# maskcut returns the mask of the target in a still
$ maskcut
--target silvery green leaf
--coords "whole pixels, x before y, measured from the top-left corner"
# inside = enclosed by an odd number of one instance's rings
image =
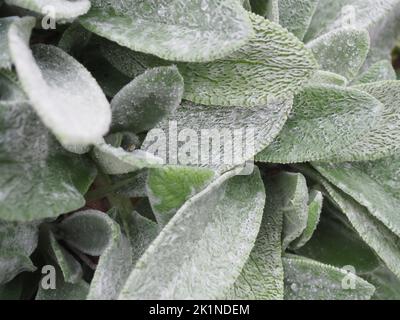
[[[347,86],[348,82],[348,80],[344,77],[335,73],[329,72],[330,71],[317,70],[312,77],[309,82],[310,85],[319,85],[324,84],[328,85]]]
[[[157,155],[166,159],[165,163],[173,165],[177,164],[181,165],[200,166],[208,167],[220,173],[230,169],[235,166],[253,158],[255,154],[261,151],[270,144],[282,128],[292,107],[292,99],[274,99],[270,98],[266,104],[254,107],[229,107],[196,105],[189,102],[183,102],[179,108],[156,128],[149,132],[141,148],[154,154],[157,150]],[[207,136],[214,139],[210,144]],[[178,141],[186,143],[178,146]],[[178,136],[174,136],[175,129]],[[220,146],[215,146],[218,142]]]
[[[360,75],[353,81],[352,85],[364,84],[383,81],[388,80],[396,80],[396,73],[393,67],[391,62],[388,60],[383,60],[374,64],[366,71]]]
[[[157,169],[150,169],[149,172],[146,185],[147,193],[149,200],[158,223],[163,226],[167,224],[168,222],[185,202],[206,187],[212,180],[215,174],[212,170],[204,168],[169,166]]]
[[[219,298],[234,283],[246,261],[254,244],[260,226],[265,200],[265,193],[263,184],[257,169],[251,176],[234,176],[241,172],[243,168],[238,168],[221,176],[206,188],[186,202],[164,228],[138,261],[120,295],[119,299],[194,299],[199,298],[206,299]]]
[[[2,203],[0,207],[0,218],[9,221],[29,221],[52,217],[78,209],[85,204],[84,195],[95,178],[96,171],[88,161],[80,156],[69,154],[62,150],[42,124],[33,110],[27,103],[0,103],[0,191]]]
[[[280,9],[279,2],[282,0],[262,0],[257,2],[266,2],[266,11],[264,15],[264,17],[271,21],[276,23],[280,23]]]
[[[285,299],[292,300],[369,300],[374,293],[375,289],[371,284],[356,275],[341,269],[327,265],[306,258],[289,255],[283,258],[283,262],[285,275]],[[355,287],[345,287],[344,284],[352,282]]]
[[[335,187],[324,181],[323,184],[325,188],[337,206],[344,212],[354,228],[361,237],[375,252],[384,262],[389,269],[398,277],[400,277],[400,250],[399,237],[396,235],[381,222],[372,216],[370,212],[350,197],[343,193]]]
[[[199,104],[231,106],[255,106],[266,103],[268,96],[284,97],[297,92],[310,77],[317,66],[314,58],[309,50],[294,36],[277,24],[271,22],[257,15],[249,13],[256,33],[248,43],[233,53],[221,59],[209,63],[197,64],[178,64],[178,68],[185,81],[185,89],[184,98]]]
[[[354,229],[349,221],[343,213],[328,201],[325,200],[324,209],[321,215],[320,221],[311,239],[302,247],[296,250],[296,253],[314,260],[340,268],[344,266],[353,266],[358,275],[373,271],[379,266],[381,262],[374,252],[363,240]]]
[[[313,166],[331,183],[337,187],[367,209],[374,217],[380,221],[390,230],[395,234],[400,237],[400,216],[398,213],[398,209],[400,206],[400,199],[397,199],[390,194],[386,192],[384,188],[367,174],[354,167],[350,164],[314,164]]]
[[[111,174],[111,175],[124,174],[137,171],[145,168],[160,167],[163,163],[163,159],[159,158],[148,152],[142,150],[126,151],[120,147],[118,148],[113,147],[105,143],[94,145],[93,151],[93,155],[96,161],[104,173]]]
[[[125,130],[137,133],[145,132],[153,128],[164,118],[176,110],[180,103],[182,98],[184,85],[183,80],[176,67],[172,66],[170,67],[161,67],[148,70],[144,73],[136,78],[118,92],[111,102],[112,114],[113,115],[112,126],[112,131],[120,131]]]
[[[57,272],[56,285],[56,289],[49,289],[45,290],[40,284],[35,300],[85,300],[89,290],[89,286],[84,280],[80,280],[80,281],[74,284],[69,283],[65,282],[59,272]]]
[[[242,0],[242,4],[243,6],[247,11],[251,11],[251,7],[250,0]]]
[[[147,197],[146,185],[147,177],[147,170],[141,170],[143,171],[136,172],[127,176],[125,181],[125,175],[119,176],[115,176],[116,183],[120,182],[122,185],[116,190],[116,194],[124,196],[130,198],[142,198]],[[127,183],[124,182],[127,181]]]
[[[108,101],[92,76],[80,63],[57,47],[46,45],[36,45],[32,52],[28,45],[31,30],[35,22],[34,18],[24,18],[22,25],[12,25],[8,33],[11,56],[21,83],[33,107],[43,122],[54,134],[64,146],[75,145],[84,146],[96,143],[107,133],[111,120],[111,111]]]
[[[280,179],[285,182],[286,187],[280,195],[283,200],[282,206],[283,216],[282,246],[283,251],[285,251],[293,241],[300,237],[307,227],[308,213],[308,190],[306,181],[303,175],[299,173],[296,174],[292,173],[287,173]]]
[[[68,244],[89,255],[94,256],[100,256],[108,246],[110,241],[114,234],[115,222],[104,213],[96,210],[87,210],[75,213],[68,217],[58,224],[57,234],[61,238]]]
[[[292,198],[293,192],[287,190],[287,185],[295,183],[298,176],[287,173],[283,173],[266,179],[266,202],[263,219],[257,239],[248,259],[234,285],[226,295],[230,298],[236,299],[277,300],[282,300],[284,296],[284,287],[283,280],[284,278],[282,260],[282,236],[284,216],[286,212],[286,207]]]
[[[17,6],[35,12],[39,13],[45,16],[49,15],[50,16],[57,20],[69,20],[77,17],[84,14],[89,11],[90,5],[90,0],[6,0],[5,2],[9,5]]]
[[[8,282],[12,280],[16,276],[20,273],[25,271],[32,272],[36,270],[36,268],[33,264],[29,257],[24,254],[18,252],[6,250],[2,250],[0,253],[0,285]]]
[[[400,83],[397,81],[385,81],[375,83],[360,85],[354,87],[354,89],[361,90],[380,101],[383,106],[381,114],[377,116],[377,122],[372,128],[356,141],[345,147],[333,157],[326,157],[326,160],[331,160],[336,162],[353,161],[359,161],[374,160],[389,156],[395,153],[399,148],[400,144],[398,131],[400,130],[399,124],[400,114],[399,109]]]
[[[33,265],[29,257],[36,248],[38,241],[38,228],[39,222],[25,223],[7,222],[0,219],[0,284],[3,284],[11,280],[22,271],[33,271],[36,269]]]
[[[301,235],[301,236],[291,243],[291,248],[297,249],[302,247],[312,238],[315,231],[319,222],[320,218],[321,210],[322,212],[323,197],[322,193],[318,191],[312,190],[309,195],[308,212],[307,224],[305,229]]]
[[[106,215],[101,213],[96,213],[107,225],[108,241],[104,250],[100,257],[90,288],[87,299],[92,300],[107,300],[116,299],[125,282],[128,277],[133,265],[132,254],[132,250],[129,241],[126,236],[122,234],[121,230],[118,224]]]
[[[51,258],[53,258],[58,265],[62,272],[64,281],[68,283],[78,283],[82,277],[83,273],[82,267],[78,261],[65,249],[58,243],[52,231],[50,229],[48,232],[48,238],[46,239],[49,243],[50,248],[51,252],[50,251]]]
[[[273,143],[256,157],[257,161],[277,163],[299,163],[332,157],[337,154],[341,154],[343,149],[360,139],[375,125],[377,116],[382,110],[382,105],[378,100],[364,92],[355,89],[324,85],[320,86],[313,85],[306,87],[295,97],[293,110],[283,129]]]
[[[398,34],[398,17],[400,5],[400,0],[337,0],[333,1],[329,0],[320,0],[307,35],[306,40],[314,39],[317,36],[336,29],[348,26],[357,28],[366,29],[369,31],[371,42],[371,49],[366,66],[368,66],[383,59],[388,59]]]
[[[356,77],[368,54],[370,42],[368,32],[362,29],[348,28],[341,28],[323,35],[312,41],[307,44],[307,48],[311,49],[322,69],[326,71],[337,73],[351,80]]]
[[[312,17],[314,14],[319,0],[278,0],[277,2],[279,6],[279,24],[286,28],[295,35],[301,40],[303,39],[306,32],[311,22]]]
[[[159,233],[160,229],[158,224],[153,221],[146,218],[135,211],[133,211],[126,220],[127,225],[128,229],[127,236],[130,242],[131,247],[132,251],[132,267],[133,267]]]
[[[153,0],[148,1],[130,0],[122,2],[118,1],[108,1],[94,0],[90,12],[79,20],[84,27],[101,36],[116,42],[133,50],[156,55],[164,59],[177,61],[198,62],[211,61],[222,57],[238,49],[245,44],[253,33],[250,21],[245,10],[238,0],[206,0],[202,1],[188,0],[161,1]]]

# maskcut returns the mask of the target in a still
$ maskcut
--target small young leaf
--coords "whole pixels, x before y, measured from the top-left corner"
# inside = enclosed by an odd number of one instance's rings
[[[157,157],[143,150],[136,150],[129,152],[121,148],[116,148],[104,143],[95,145],[93,152],[93,156],[104,173],[113,175],[124,174],[137,171],[145,168],[160,167],[163,163],[163,159]]]
[[[329,72],[330,71],[317,70],[312,77],[309,82],[310,85],[322,85],[320,84],[332,85],[343,86],[343,87],[347,86],[348,82],[348,80],[344,77],[335,73]]]
[[[36,45],[32,53],[28,45],[28,41],[31,29],[35,23],[34,19],[25,18],[23,25],[12,25],[8,33],[10,52],[23,88],[28,96],[33,107],[43,122],[55,135],[64,146],[75,145],[84,146],[96,143],[107,133],[111,120],[111,112],[109,104],[100,88],[94,79],[86,69],[74,59],[57,47],[46,45]]]
[[[248,257],[253,246],[260,226],[265,200],[265,191],[258,170],[249,176],[236,176],[243,168],[238,168],[221,176],[205,189],[185,203],[160,233],[137,263],[121,293],[119,299],[194,299],[199,298],[208,299],[221,297],[226,290],[232,285],[239,274]]]
[[[286,28],[302,41],[306,32],[310,24],[313,15],[315,11],[319,0],[278,0],[279,10],[279,22],[282,26]]]
[[[79,20],[87,29],[133,50],[156,55],[167,60],[194,62],[211,61],[222,57],[238,49],[245,44],[253,33],[251,25],[245,10],[237,0],[206,0],[202,1],[190,0],[183,0],[163,1],[151,0],[144,2],[137,0],[131,0],[122,2],[114,0],[106,2],[99,0],[94,0],[90,12]]]
[[[112,131],[121,131],[125,130],[137,133],[145,132],[153,128],[164,118],[176,110],[181,101],[183,93],[183,80],[176,67],[162,67],[149,70],[136,78],[122,89],[111,101],[112,114],[113,118],[112,123]]]
[[[185,81],[185,91],[184,98],[199,104],[230,106],[255,106],[266,103],[268,96],[285,97],[289,94],[296,93],[309,78],[317,67],[315,60],[311,53],[298,39],[280,26],[254,14],[249,14],[255,30],[255,36],[245,45],[230,55],[213,62],[201,64],[178,64],[178,68]]]
[[[313,236],[319,222],[322,209],[323,199],[322,193],[314,190],[309,194],[308,213],[307,224],[305,229],[301,235],[298,239],[291,243],[291,248],[296,249],[303,247]]]
[[[93,256],[100,256],[105,251],[109,244],[110,240],[114,235],[115,223],[104,213],[94,210],[87,210],[73,214],[62,221],[58,226],[57,235],[70,245],[87,254]]]
[[[289,255],[283,258],[283,262],[285,274],[285,299],[294,300],[369,300],[375,291],[374,287],[366,281],[355,275],[341,269],[326,265],[320,263],[306,258]],[[343,284],[347,277],[354,283],[355,288],[344,288]]]
[[[168,166],[160,169],[150,169],[149,172],[146,187],[149,200],[158,223],[162,226],[166,225],[168,222],[185,202],[206,187],[210,183],[214,176],[214,171],[205,168],[177,167]]]
[[[314,54],[318,62],[323,70],[337,73],[351,80],[356,77],[368,54],[369,50],[369,36],[367,31],[361,29],[343,28],[328,33],[308,43],[307,46]]]
[[[299,237],[305,230],[307,226],[308,214],[308,190],[305,178],[300,174],[285,173],[281,178],[282,182],[287,186],[280,195],[283,200],[282,208],[283,214],[282,248],[284,252],[293,241]]]
[[[328,158],[341,153],[343,149],[355,142],[368,132],[373,126],[377,120],[377,116],[382,110],[382,104],[372,96],[358,90],[333,86],[310,86],[305,88],[295,98],[292,113],[280,134],[270,146],[256,156],[257,161],[277,163],[298,163]]]
[[[57,20],[69,20],[75,18],[88,12],[90,5],[90,1],[88,0],[26,0],[4,0],[9,5],[17,6],[31,11],[39,13],[45,16],[50,15]]]

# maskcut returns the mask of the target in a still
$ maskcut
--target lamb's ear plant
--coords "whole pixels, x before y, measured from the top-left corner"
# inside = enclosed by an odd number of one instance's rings
[[[97,1],[0,0],[0,299],[297,299],[400,299],[400,88],[391,54],[400,35],[400,0],[201,0],[153,0]]]

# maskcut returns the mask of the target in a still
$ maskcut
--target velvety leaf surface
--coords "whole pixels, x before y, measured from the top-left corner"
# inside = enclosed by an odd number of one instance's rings
[[[25,18],[22,26],[12,25],[8,35],[11,55],[23,88],[28,96],[33,107],[43,122],[66,148],[72,145],[84,146],[98,142],[108,130],[111,120],[111,112],[108,101],[92,76],[80,63],[57,47],[39,44],[34,47],[33,52],[29,49],[28,42],[31,29],[35,23],[35,19]]]
[[[388,80],[396,80],[396,74],[391,62],[388,60],[383,60],[374,64],[366,71],[360,75],[353,81],[352,85],[363,84],[368,84],[368,83],[384,81]]]
[[[153,242],[136,264],[119,298],[124,299],[159,299],[200,298],[207,299],[220,297],[234,282],[246,261],[254,244],[260,226],[265,200],[265,194],[263,185],[257,169],[251,176],[240,176],[232,177],[242,170],[240,168],[222,176],[201,192],[185,203]]]
[[[312,77],[309,82],[310,85],[319,85],[324,84],[328,85],[347,86],[348,82],[348,80],[344,77],[335,73],[329,72],[330,71],[317,70]]]
[[[362,29],[343,28],[332,31],[308,43],[307,46],[313,53],[321,67],[324,70],[339,74],[351,80],[357,75],[367,56],[370,42],[368,32]]]
[[[301,40],[302,40],[311,22],[312,17],[316,9],[319,0],[278,0],[277,2],[279,6],[279,24],[286,28],[295,35]]]
[[[340,269],[311,260],[306,258],[293,256],[288,256],[283,258],[283,262],[285,273],[285,299],[292,300],[357,300],[366,300],[370,299],[376,289],[366,281],[355,275]],[[355,289],[344,289],[342,285],[345,277],[351,278],[355,285]]]
[[[2,103],[0,107],[0,191],[2,203],[0,207],[0,218],[13,221],[29,221],[58,216],[63,213],[79,209],[86,203],[83,196],[93,181],[96,171],[86,159],[74,155],[68,154],[60,148],[40,121],[30,106],[25,103]]]
[[[258,161],[277,163],[296,163],[328,158],[342,153],[343,149],[355,142],[368,133],[377,120],[377,116],[382,110],[382,104],[370,95],[358,90],[324,85],[326,86],[310,86],[305,88],[295,97],[293,109],[285,126],[273,143],[256,157]]]
[[[79,20],[87,29],[133,50],[156,55],[164,59],[171,60],[193,62],[210,61],[224,56],[238,49],[245,44],[253,33],[250,21],[245,10],[237,0],[206,0],[202,1],[188,0],[161,1],[153,0],[143,2],[139,0],[131,0],[122,2],[95,0],[89,13]]]
[[[254,106],[266,103],[268,96],[275,96],[286,97],[290,94],[297,92],[313,73],[317,66],[313,56],[298,39],[280,26],[254,14],[249,14],[256,34],[248,43],[233,53],[217,61],[201,64],[179,64],[178,67],[185,81],[185,89],[184,98],[199,104],[231,106]]]
[[[10,28],[13,24],[21,24],[25,23],[23,21],[28,19],[22,19],[15,17],[5,17],[0,19],[0,68],[3,69],[11,69],[12,63],[12,61],[9,49],[9,44],[8,35]]]
[[[177,164],[195,166],[203,166],[214,169],[219,172],[223,172],[233,167],[253,158],[255,154],[261,151],[270,144],[282,128],[292,107],[292,100],[269,99],[268,103],[255,107],[229,107],[196,105],[185,101],[170,117],[164,121],[155,129],[150,131],[141,148],[166,160],[165,163],[173,165]],[[206,141],[207,135],[219,140],[219,146],[214,146],[218,141]],[[176,141],[185,142],[183,146],[178,145]],[[173,136],[176,129],[179,136]]]
[[[113,118],[112,123],[112,131],[118,131],[126,130],[138,133],[150,130],[154,127],[164,118],[176,110],[181,101],[183,93],[183,80],[176,67],[162,67],[149,70],[136,78],[122,89],[117,94],[112,100],[111,105]]]
[[[318,191],[312,190],[310,193],[308,203],[308,211],[307,224],[305,229],[302,233],[300,237],[296,239],[292,244],[291,242],[291,247],[295,249],[303,247],[313,236],[319,222],[320,218],[321,210],[322,212],[323,197],[322,193]]]
[[[146,187],[149,200],[158,223],[163,226],[167,224],[181,206],[189,199],[206,187],[210,183],[214,176],[214,172],[211,170],[203,168],[177,167],[168,166],[160,169],[150,169],[148,175]]]

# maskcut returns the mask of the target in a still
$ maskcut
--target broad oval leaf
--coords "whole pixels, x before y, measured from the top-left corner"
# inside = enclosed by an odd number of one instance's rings
[[[366,71],[360,75],[353,81],[352,85],[364,84],[383,81],[389,80],[388,81],[397,79],[395,71],[392,64],[389,60],[383,60],[378,62],[373,65]]]
[[[277,163],[297,163],[323,159],[327,159],[341,153],[343,149],[355,142],[369,131],[376,123],[377,117],[382,111],[382,104],[375,98],[359,90],[326,85],[324,86],[310,86],[305,88],[295,97],[293,110],[282,131],[270,146],[255,157],[258,161]]]
[[[85,68],[73,58],[57,47],[46,45],[36,45],[32,53],[28,45],[28,41],[31,29],[35,23],[34,19],[26,19],[23,26],[12,25],[8,34],[10,52],[23,88],[28,96],[33,107],[43,122],[54,134],[65,147],[72,145],[84,146],[96,143],[107,133],[111,120],[111,112],[109,103],[95,80]]]
[[[111,102],[112,114],[113,118],[112,123],[112,131],[121,131],[125,130],[137,133],[145,132],[153,128],[164,118],[176,110],[181,101],[183,93],[183,80],[176,67],[161,67],[148,70],[143,74],[137,77],[118,92]]]
[[[368,54],[370,42],[368,32],[361,29],[343,28],[328,33],[308,43],[307,46],[313,53],[321,67],[324,70],[339,74],[350,80],[356,77]]]
[[[129,277],[119,297],[121,299],[193,299],[197,298],[208,299],[220,297],[234,282],[247,259],[253,246],[260,226],[265,200],[265,193],[263,184],[257,169],[251,176],[235,176],[243,169],[239,168],[223,175],[201,192],[186,202],[164,228],[139,260]]]
[[[54,140],[48,131],[42,124],[33,110],[27,103],[0,103],[0,191],[2,204],[0,208],[0,218],[11,221],[30,221],[45,218],[56,217],[61,214],[79,209],[85,204],[84,195],[95,178],[96,172],[95,168],[83,157],[66,153]]]
[[[79,20],[87,29],[133,50],[156,55],[164,59],[177,61],[198,62],[210,61],[224,56],[238,49],[246,43],[253,32],[249,19],[245,10],[237,0],[172,0],[166,1],[150,0],[145,2],[138,0],[130,0],[122,2],[114,0],[108,1],[94,0],[90,12]]]
[[[185,89],[184,98],[199,104],[230,106],[254,106],[266,103],[268,96],[283,97],[298,92],[302,85],[310,78],[317,66],[314,58],[309,50],[294,36],[280,26],[254,14],[249,14],[255,30],[255,36],[245,45],[230,55],[213,62],[201,64],[179,64],[178,67],[185,81]]]

